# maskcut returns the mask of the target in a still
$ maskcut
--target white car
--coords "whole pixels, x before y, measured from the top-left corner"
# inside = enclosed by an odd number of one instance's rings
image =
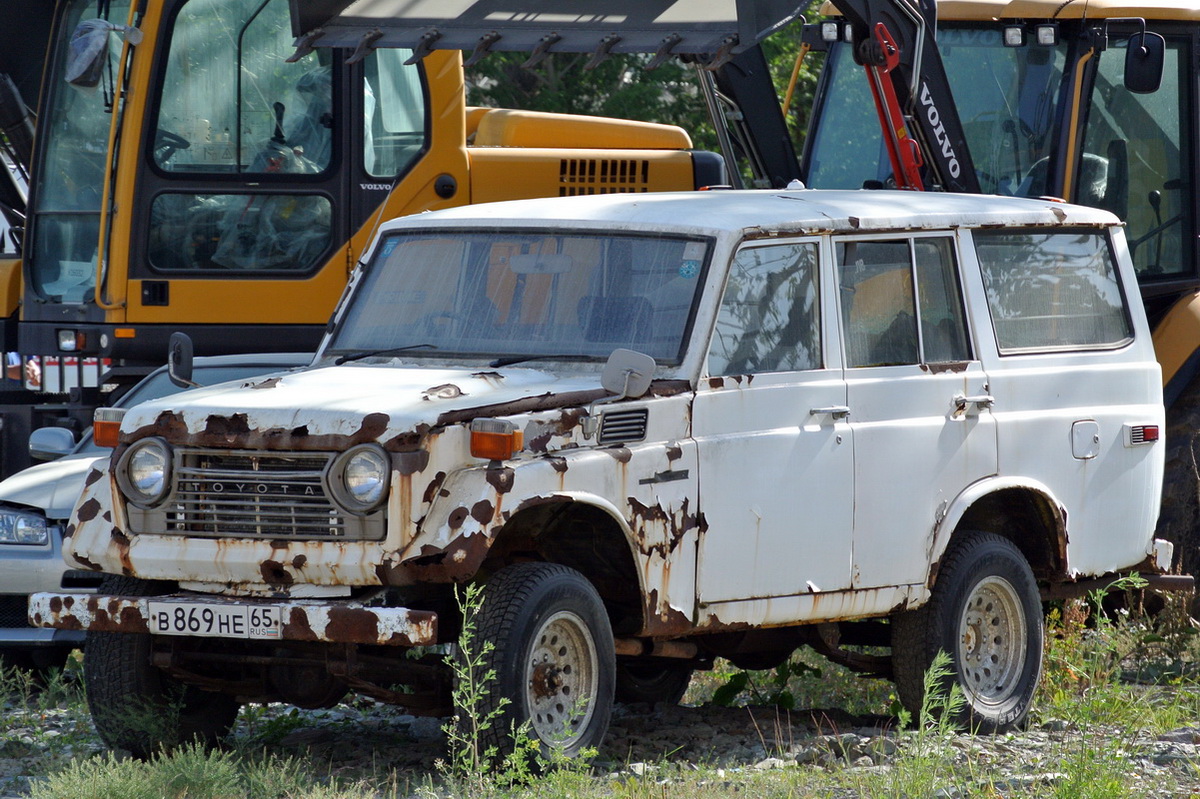
[[[84,633],[80,631],[31,628],[26,617],[28,595],[41,590],[95,590],[103,576],[90,569],[67,568],[61,554],[62,530],[84,486],[84,479],[97,461],[111,454],[111,450],[95,445],[89,430],[76,444],[69,430],[59,428],[35,431],[33,443],[43,457],[60,456],[50,462],[34,465],[0,482],[0,663],[32,670],[61,666],[71,650],[83,644]],[[218,383],[311,363],[312,354],[277,354],[225,356],[196,359],[194,380],[202,384]],[[165,367],[157,369],[129,390],[115,405],[122,409],[146,400],[171,395],[183,390],[169,380]],[[54,443],[62,448],[56,453],[49,452]]]
[[[484,660],[496,673],[483,709],[504,708],[487,738],[502,747],[511,722],[527,722],[540,740],[574,753],[603,737],[613,697],[674,698],[692,670],[721,655],[748,666],[772,666],[803,644],[858,669],[893,676],[906,705],[920,705],[924,669],[945,648],[966,698],[963,722],[1003,731],[1025,720],[1041,670],[1041,598],[1088,591],[1120,571],[1160,572],[1170,561],[1170,544],[1152,539],[1163,473],[1161,380],[1119,221],[1108,213],[1047,201],[876,191],[797,191],[602,196],[474,206],[384,224],[366,264],[356,272],[312,367],[235,387],[207,389],[130,408],[109,470],[92,471],[68,529],[67,562],[111,575],[97,595],[37,594],[29,607],[36,626],[92,630],[85,658],[89,699],[106,742],[143,752],[184,737],[224,735],[242,701],[272,699],[310,707],[332,704],[351,690],[433,714],[447,710],[445,666],[439,657],[405,658],[402,650],[454,642],[461,626],[454,587],[473,580],[485,586],[476,634],[493,645]],[[166,701],[184,689],[178,726],[155,738],[121,720],[128,702]],[[858,644],[892,645],[890,659],[846,648]]]

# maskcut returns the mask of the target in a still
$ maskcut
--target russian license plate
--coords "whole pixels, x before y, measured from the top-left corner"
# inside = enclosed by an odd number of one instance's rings
[[[211,603],[176,601],[149,601],[149,631],[157,634],[214,637],[261,639],[280,639],[281,613],[277,606],[222,603]]]

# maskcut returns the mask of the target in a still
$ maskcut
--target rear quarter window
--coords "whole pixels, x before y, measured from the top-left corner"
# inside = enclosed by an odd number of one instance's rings
[[[998,347],[1002,354],[1110,348],[1120,347],[1132,339],[1132,328],[1109,237],[1104,230],[1007,230],[1001,231],[976,231],[973,236]]]

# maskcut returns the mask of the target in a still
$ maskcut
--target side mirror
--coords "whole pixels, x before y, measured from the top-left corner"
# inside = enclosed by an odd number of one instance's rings
[[[200,386],[192,380],[193,370],[193,343],[187,334],[180,332],[174,332],[169,339],[167,368],[169,378],[173,384],[181,388],[192,388]]]
[[[65,428],[59,427],[44,427],[31,432],[29,439],[29,449],[31,457],[36,460],[47,461],[55,460],[69,453],[77,443],[73,432]]]
[[[656,364],[653,358],[643,353],[626,349],[617,349],[612,352],[602,373],[601,384],[608,391],[618,395],[613,401],[628,398],[636,398],[644,395],[649,388],[652,380]]]
[[[1154,93],[1159,89],[1164,70],[1165,58],[1165,41],[1163,35],[1143,30],[1131,36],[1126,51],[1124,85],[1130,92],[1142,94]]]
[[[79,23],[72,34],[69,46],[68,61],[65,74],[67,82],[80,88],[93,89],[98,86],[104,68],[107,62],[109,34],[114,31],[121,32],[125,40],[131,44],[136,45],[142,41],[141,30],[114,24],[102,19],[89,19]]]
[[[595,413],[595,407],[601,404],[615,402],[628,398],[637,398],[642,396],[649,390],[657,363],[652,357],[636,351],[625,349],[617,349],[612,352],[601,375],[601,384],[604,389],[614,395],[591,403],[580,422],[584,438],[590,440],[596,433],[599,426],[599,418]]]

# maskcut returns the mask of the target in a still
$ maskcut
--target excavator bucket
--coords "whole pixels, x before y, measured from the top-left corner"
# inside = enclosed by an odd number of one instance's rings
[[[606,0],[584,3],[555,0],[528,0],[510,5],[492,0],[290,0],[292,23],[298,46],[366,48],[375,47],[412,48],[418,56],[434,49],[459,49],[483,54],[489,51],[544,52],[637,53],[737,55],[799,16],[804,4],[794,0]]]

